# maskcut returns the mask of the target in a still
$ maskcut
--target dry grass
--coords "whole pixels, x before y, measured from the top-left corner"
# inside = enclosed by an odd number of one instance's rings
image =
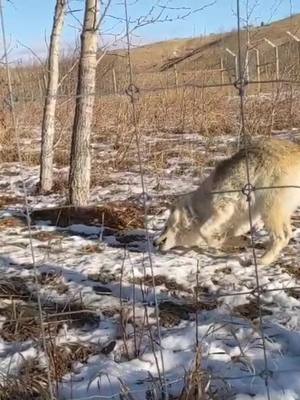
[[[50,395],[49,395],[46,371],[42,368],[40,366],[37,360],[30,359],[23,362],[23,364],[20,369],[19,374],[6,376],[4,381],[0,385],[0,400],[50,400]]]
[[[9,278],[2,278],[0,281],[0,295],[1,299],[6,299],[4,298],[10,299],[10,298],[27,300],[29,299],[31,294],[26,284],[22,278],[18,277],[11,277]]]
[[[180,157],[185,151],[191,165],[200,171],[207,161],[203,153],[192,151],[184,143],[184,133],[197,133],[205,137],[209,141],[221,135],[236,135],[240,129],[240,113],[238,99],[232,96],[235,92],[231,89],[229,94],[228,88],[214,89],[205,89],[199,88],[174,89],[142,93],[137,103],[138,125],[144,144],[143,153],[146,170],[154,171],[158,176],[164,173],[171,158]],[[92,139],[92,166],[91,187],[100,186],[104,187],[113,182],[109,179],[111,171],[129,171],[136,170],[135,144],[133,130],[130,100],[125,96],[96,97]],[[247,96],[245,107],[246,129],[252,136],[259,134],[271,135],[274,129],[289,129],[293,127],[300,127],[300,117],[299,113],[300,97],[296,88],[281,84],[273,87],[269,85],[266,89],[269,94],[262,96]],[[39,139],[42,110],[42,102],[37,101],[18,102],[17,109],[22,144],[22,157],[27,165],[39,165]],[[74,106],[74,98],[70,97],[70,101],[59,100],[57,109],[56,132],[54,156],[55,165],[59,168],[68,166],[69,162],[70,143]],[[17,161],[16,146],[9,118],[5,110],[5,121],[0,128],[0,161],[5,162]],[[66,194],[68,187],[68,171],[58,171],[54,179],[53,191]],[[161,141],[154,141],[157,137],[166,139],[173,134],[178,134],[178,146],[167,146]],[[200,84],[205,83],[204,76],[200,76]],[[35,145],[28,145],[31,140]],[[99,155],[98,147],[102,149]],[[252,88],[246,89],[251,92]],[[162,81],[164,87],[166,82]]]
[[[58,272],[54,272],[48,271],[50,272],[43,272],[39,275],[38,280],[39,284],[42,286],[47,286],[48,289],[52,289],[54,290],[59,294],[64,294],[69,291],[68,285],[65,284],[64,281],[62,274]]]
[[[25,203],[24,202],[24,198],[17,196],[5,195],[1,195],[0,198],[0,209],[3,208],[5,208],[10,205],[14,205],[18,203],[21,204]]]
[[[2,384],[0,384],[0,400],[49,400],[50,396],[49,392],[47,372],[46,368],[41,366],[38,359],[28,359],[23,362],[17,374],[11,374],[5,378]],[[106,351],[106,349],[102,349],[95,345],[87,345],[71,342],[64,346],[57,345],[53,342],[49,341],[47,351],[50,362],[50,374],[53,382],[57,385],[65,375],[73,371],[73,363],[78,362],[85,364],[89,357]],[[54,395],[57,389],[54,384]]]
[[[199,302],[201,301],[195,302],[187,302],[183,304],[176,303],[172,301],[164,301],[159,304],[159,309],[160,325],[169,328],[179,324],[183,320],[188,320],[192,319],[192,315],[195,315],[197,311],[206,310],[212,310],[218,307],[218,302]]]
[[[34,293],[30,293],[21,279],[15,278],[1,283],[2,297],[12,300],[10,302],[2,305],[0,309],[0,314],[5,320],[0,331],[0,335],[6,342],[22,342],[28,340],[40,340],[42,333],[41,329],[39,312]],[[82,304],[77,302],[63,304],[61,303],[50,302],[43,305],[43,311],[44,329],[48,338],[55,337],[64,324],[71,328],[80,328],[86,325],[93,325],[98,324],[100,319],[97,313],[87,308]],[[41,275],[39,280],[42,285],[46,284],[52,289],[57,289],[63,292],[61,282],[57,282],[57,277],[50,274]],[[19,289],[19,292],[15,292]]]
[[[132,279],[131,282],[139,285],[143,284],[147,286],[153,286],[153,279],[154,281],[154,285],[157,286],[165,286],[165,288],[172,292],[183,292],[192,293],[192,289],[188,288],[181,284],[177,283],[175,279],[171,278],[166,277],[168,276],[162,275],[155,275],[154,279],[151,275],[146,275],[145,277]]]
[[[184,387],[180,395],[178,400],[215,400],[217,399],[212,392],[210,385],[209,374],[202,366],[202,353],[201,348],[199,345],[196,350],[194,362],[191,370],[186,373]]]
[[[248,303],[242,304],[235,307],[233,311],[236,315],[238,315],[242,316],[247,319],[254,320],[258,318],[260,314],[260,311],[257,302],[254,300],[250,300]],[[272,315],[272,312],[267,309],[263,307],[261,307],[262,316],[263,315]]]
[[[157,133],[167,138],[169,134],[198,133],[208,138],[229,134],[236,134],[239,130],[240,115],[238,102],[236,98],[227,96],[227,89],[190,89],[168,90],[141,95],[138,104],[138,121],[141,134],[146,136]],[[133,132],[131,109],[127,97],[115,97],[96,98],[93,128],[92,143],[96,145],[106,145],[110,150],[109,157],[104,157],[104,151],[99,159],[98,150],[93,150],[93,161],[92,187],[102,183],[104,176],[107,180],[110,170],[129,170],[136,164],[131,152],[135,147]],[[252,135],[262,134],[271,135],[273,129],[289,129],[293,127],[300,127],[299,105],[300,101],[299,94],[289,87],[283,85],[278,88],[270,88],[268,96],[247,98],[245,109],[246,121],[246,130]],[[61,115],[57,135],[54,156],[54,160],[57,167],[65,167],[69,164],[70,136],[73,113],[69,104],[59,106]],[[158,143],[154,143],[147,150],[147,168],[162,170],[166,168],[167,161],[170,157],[175,156],[174,149],[167,146],[160,148]],[[5,162],[17,161],[16,148],[11,129],[1,129],[0,134],[0,161]],[[40,110],[32,117],[32,121],[28,121],[29,110],[38,104],[29,102],[19,114],[19,119],[24,127],[22,131],[32,131],[32,127],[40,127],[40,114],[43,106],[39,103]],[[36,147],[24,145],[23,160],[30,165],[39,165],[38,141]],[[54,185],[54,191],[64,193],[68,184],[68,177],[65,172],[56,175]],[[203,160],[194,158],[193,165],[201,164]],[[31,133],[31,137],[37,141],[39,132]],[[99,160],[101,163],[102,174],[97,173]],[[180,153],[184,150],[182,146],[176,150]]]
[[[101,353],[101,347],[94,345],[86,345],[78,343],[69,343],[65,346],[57,346],[54,342],[49,342],[47,351],[49,355],[52,368],[52,377],[55,382],[60,382],[63,376],[72,371],[72,366],[74,362],[86,363],[90,355],[95,355]]]

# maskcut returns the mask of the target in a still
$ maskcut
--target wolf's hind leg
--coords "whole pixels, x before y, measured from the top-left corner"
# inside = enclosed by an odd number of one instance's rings
[[[292,235],[292,230],[290,221],[291,213],[287,212],[278,202],[274,202],[271,207],[263,211],[262,218],[266,228],[270,235],[270,241],[267,250],[261,259],[261,264],[266,265],[270,264],[277,259],[282,249],[288,244],[290,239]]]

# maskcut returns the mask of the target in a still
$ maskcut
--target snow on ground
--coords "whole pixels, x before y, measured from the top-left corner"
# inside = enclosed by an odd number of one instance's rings
[[[217,399],[260,400],[267,399],[266,384],[267,379],[272,400],[283,399],[300,400],[300,307],[299,258],[300,214],[295,216],[295,237],[275,265],[258,269],[261,288],[261,305],[265,346],[265,355],[256,299],[256,276],[254,265],[242,266],[238,258],[251,258],[251,248],[241,248],[228,254],[210,251],[180,253],[175,251],[163,255],[151,248],[151,263],[147,251],[147,242],[143,231],[128,232],[132,237],[125,248],[118,235],[108,232],[99,241],[100,227],[78,224],[56,228],[46,221],[41,221],[32,226],[33,248],[39,276],[41,300],[45,309],[51,304],[64,306],[60,311],[68,312],[67,303],[91,310],[98,318],[89,318],[76,324],[61,323],[55,335],[56,346],[66,346],[76,343],[94,346],[96,350],[84,360],[73,360],[72,368],[63,375],[58,384],[58,398],[62,400],[71,399],[95,399],[119,397],[120,392],[129,390],[134,399],[152,398],[158,390],[158,369],[164,372],[169,394],[178,397],[184,386],[187,372],[194,365],[198,342],[201,353],[201,365],[206,377],[209,390]],[[38,357],[42,359],[37,341],[29,335],[22,340],[8,339],[6,323],[11,317],[4,311],[11,300],[4,296],[4,281],[24,282],[28,291],[35,292],[34,272],[28,230],[19,218],[23,209],[21,198],[0,209],[0,270],[2,278],[0,282],[0,376],[16,372],[24,360]],[[190,190],[195,186],[199,177],[192,168],[183,175],[177,174],[178,160],[174,159],[157,185],[157,177],[146,170],[145,179],[150,204],[157,205],[162,197]],[[93,189],[92,201],[123,200],[129,198],[139,202],[141,190],[139,172],[111,172],[111,184]],[[62,204],[64,200],[61,195],[35,196],[31,194],[38,180],[38,168],[26,167],[24,173],[30,207],[36,209]],[[0,186],[5,196],[23,196],[18,164],[4,164],[0,170]],[[213,159],[224,157],[226,145],[233,140],[218,138],[210,148]],[[149,219],[151,239],[158,231],[166,218],[165,211]],[[185,135],[185,141],[191,141],[194,151],[204,152],[203,138],[196,135]],[[260,256],[265,236],[263,230],[256,234],[256,253]],[[155,317],[155,297],[159,303],[161,348]],[[37,299],[23,300],[17,292],[15,303],[24,306]],[[155,280],[155,292],[149,280],[153,269]],[[298,138],[299,134],[295,131],[292,138]],[[173,141],[180,141],[177,134]],[[198,300],[194,293],[197,286]],[[289,134],[279,133],[283,138]],[[149,329],[151,325],[152,341]]]

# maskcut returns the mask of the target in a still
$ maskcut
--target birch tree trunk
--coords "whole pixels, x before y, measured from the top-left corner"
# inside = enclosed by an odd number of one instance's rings
[[[55,130],[55,120],[56,98],[58,87],[59,71],[60,38],[62,31],[64,22],[64,18],[67,4],[67,0],[57,0],[55,8],[52,31],[50,41],[50,47],[49,52],[47,74],[48,74],[46,94],[43,117],[42,128],[42,139],[40,165],[40,192],[47,192],[52,189],[53,181],[53,146]]]
[[[72,205],[77,206],[85,206],[89,199],[91,162],[90,151],[90,133],[92,125],[95,86],[96,68],[97,62],[96,58],[97,54],[97,34],[99,14],[99,5],[98,0],[85,0],[85,12],[83,26],[81,36],[81,51],[78,72],[78,78],[76,102],[75,113],[72,136],[72,141],[70,163],[69,186],[69,200]]]

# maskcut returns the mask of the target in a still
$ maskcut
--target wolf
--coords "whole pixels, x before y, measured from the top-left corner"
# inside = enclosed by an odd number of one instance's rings
[[[300,204],[300,145],[286,140],[270,138],[261,140],[253,140],[247,147],[243,147],[229,158],[219,162],[210,175],[202,181],[196,190],[178,197],[170,209],[170,215],[161,233],[154,243],[162,252],[179,247],[187,248],[207,246],[220,249],[228,239],[246,234],[257,221],[262,221],[269,236],[266,250],[258,263],[268,265],[274,262],[279,256],[281,251],[289,242],[292,235],[291,216]]]

